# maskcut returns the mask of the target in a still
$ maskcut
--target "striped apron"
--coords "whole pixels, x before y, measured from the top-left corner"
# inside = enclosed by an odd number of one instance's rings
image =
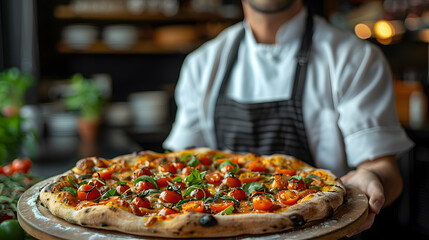
[[[313,15],[308,11],[306,22],[306,28],[301,40],[301,45],[297,57],[297,63],[291,99],[288,100],[246,104],[235,101],[227,96],[226,89],[233,68],[237,58],[240,43],[244,37],[244,27],[233,45],[228,58],[226,71],[221,85],[216,103],[214,116],[216,137],[217,141],[218,149],[223,149],[230,150],[234,152],[251,152],[263,155],[268,155],[276,153],[280,153],[290,155],[298,158],[310,164],[315,165],[310,151],[305,130],[302,111],[302,98],[305,84],[307,64],[309,60],[312,45],[313,27]]]

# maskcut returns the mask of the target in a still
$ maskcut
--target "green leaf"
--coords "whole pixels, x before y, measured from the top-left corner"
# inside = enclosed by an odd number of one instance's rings
[[[190,175],[188,175],[185,179],[186,182],[188,186],[199,185],[203,183],[206,172],[204,172],[200,173],[200,171],[196,169],[190,169]]]
[[[216,161],[218,159],[224,158],[224,155],[220,153],[218,153],[213,157],[213,161]]]
[[[258,191],[262,191],[268,188],[267,186],[262,183],[258,182],[248,182],[242,186],[242,190],[244,190],[249,197],[251,196],[253,192]]]
[[[235,206],[240,206],[240,202],[234,198],[230,196],[226,195],[223,196],[219,198],[223,200],[233,201]]]
[[[196,167],[200,162],[199,163],[199,158],[194,157],[189,161],[188,161],[187,165],[190,167]]]
[[[120,194],[115,190],[117,189],[111,189],[104,194],[103,195],[101,198],[102,200],[105,199],[106,199],[113,196],[120,196]]]
[[[158,189],[159,189],[157,182],[151,177],[146,175],[142,175],[144,176],[141,176],[136,179],[135,178],[134,184],[135,186],[138,182],[143,181],[145,181],[149,182],[155,186],[157,190]]]
[[[188,202],[193,201],[198,199],[184,199],[180,201],[175,205],[179,210],[182,210],[182,205]]]
[[[186,197],[190,195],[194,190],[198,190],[198,189],[202,191],[203,191],[204,195],[204,199],[206,199],[204,188],[200,185],[194,185],[190,187],[189,187],[183,196],[184,197]]]
[[[229,206],[222,211],[217,214],[218,215],[227,215],[232,214],[234,210],[234,206],[232,205]]]
[[[234,166],[234,170],[230,172],[233,172],[235,175],[239,170],[239,166],[235,163],[232,162],[228,159],[226,160],[219,166],[218,170],[220,170],[225,166],[229,165],[233,165]]]
[[[117,181],[117,183],[116,181],[117,185],[123,186],[127,185],[127,182],[123,181]]]
[[[179,176],[176,177],[171,180],[173,182],[177,182],[181,183],[183,181],[181,177]]]
[[[191,154],[187,153],[186,153],[182,155],[180,161],[182,162],[186,162],[184,163],[191,161],[193,159],[195,159],[195,156]]]
[[[69,187],[65,187],[61,189],[61,191],[65,191],[68,192],[75,197],[77,197],[77,192],[75,188]]]
[[[77,185],[76,182],[69,176],[67,176],[67,179],[74,187],[78,187],[78,183]]]

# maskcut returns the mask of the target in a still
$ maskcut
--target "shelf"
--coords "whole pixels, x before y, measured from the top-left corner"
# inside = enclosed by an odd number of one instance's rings
[[[132,14],[125,10],[119,10],[114,12],[110,12],[102,13],[104,12],[94,13],[76,13],[70,6],[66,5],[60,5],[55,8],[54,15],[57,19],[72,20],[80,19],[91,20],[117,20],[124,21],[133,20],[138,21],[167,22],[190,21],[229,21],[234,22],[242,20],[242,16],[230,18],[219,14],[211,13],[199,13],[192,11],[181,10],[179,13],[173,16],[167,16],[160,13],[152,13]]]
[[[164,47],[159,45],[152,41],[143,41],[139,42],[130,48],[123,50],[115,50],[111,48],[102,41],[98,41],[94,43],[87,49],[77,50],[72,48],[64,42],[60,41],[57,46],[58,52],[64,54],[184,54],[188,53],[197,48],[201,44],[197,43],[191,45],[179,47]]]

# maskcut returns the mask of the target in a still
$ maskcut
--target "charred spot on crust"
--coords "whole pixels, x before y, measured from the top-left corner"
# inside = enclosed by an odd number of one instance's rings
[[[49,192],[54,192],[56,184],[57,183],[53,183],[49,184],[47,187],[46,185],[45,192],[51,191]]]
[[[306,222],[303,217],[303,216],[298,214],[294,214],[289,217],[292,222],[293,222],[295,226],[300,227],[298,226],[303,226]]]
[[[109,207],[110,210],[114,212],[118,211],[117,210],[116,208],[111,206],[112,207]]]
[[[217,221],[215,217],[214,217],[210,214],[207,214],[203,215],[200,219],[200,224],[205,227],[209,227],[214,226],[217,224]]]
[[[328,211],[327,218],[332,218],[334,214],[334,209],[330,206],[329,205]]]
[[[189,231],[188,234],[194,234],[194,231]]]
[[[83,226],[88,225],[84,222],[79,223]]]
[[[109,225],[105,223],[103,221],[100,225],[102,227],[107,227]]]
[[[279,227],[277,225],[273,225],[272,227],[273,229],[277,229]]]
[[[86,208],[84,212],[87,213],[89,213],[91,210],[91,208]]]

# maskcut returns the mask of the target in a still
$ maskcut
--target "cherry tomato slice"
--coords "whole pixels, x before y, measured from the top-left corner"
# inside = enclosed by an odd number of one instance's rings
[[[96,177],[98,178],[93,178],[91,181],[92,185],[97,186],[95,187],[99,188],[105,185],[105,180],[101,178]]]
[[[139,177],[144,175],[151,176],[151,173],[149,168],[147,167],[143,167],[143,168],[135,170],[133,173],[134,179],[138,178]]]
[[[196,189],[192,191],[189,197],[191,198],[195,198],[199,199],[203,198],[207,198],[211,196],[212,196],[209,190],[204,188],[204,191],[203,191],[200,189]]]
[[[206,179],[208,183],[215,184],[217,184],[221,183],[222,179],[222,177],[220,173],[221,172],[215,171],[211,171],[213,172],[208,172],[205,177],[205,179]]]
[[[165,178],[160,178],[156,180],[157,184],[159,188],[163,188],[168,186],[168,182],[170,182],[171,184],[172,181],[170,177],[163,177]]]
[[[279,174],[284,176],[287,175],[292,176],[296,175],[297,171],[296,169],[285,169],[277,168],[276,171],[275,175]]]
[[[176,174],[177,172],[177,170],[172,163],[168,163],[170,164],[160,164],[158,167],[159,172],[169,172],[173,174]]]
[[[303,190],[307,188],[305,182],[303,180],[299,180],[295,178],[291,178],[288,183],[288,189],[291,190]]]
[[[315,193],[318,191],[314,189],[307,189],[305,190],[304,190],[300,192],[299,193],[299,199],[301,199],[307,196],[308,195],[313,194],[311,193]]]
[[[153,184],[147,181],[141,181],[136,184],[135,189],[140,192],[145,190],[154,189],[156,188]]]
[[[170,190],[166,190],[161,193],[159,198],[162,202],[167,203],[177,203],[184,198],[178,193]]]
[[[234,171],[235,167],[234,165],[226,165],[222,167],[221,171],[224,175],[225,174],[228,172]]]
[[[97,188],[94,186],[87,184],[85,184],[80,186],[77,192],[78,200],[82,201],[85,200],[90,200],[88,201],[94,200],[100,197],[101,195]]]
[[[255,160],[255,161],[250,162],[249,166],[248,164],[248,169],[251,171],[260,172],[264,172],[266,168],[266,166],[263,162],[259,160]]]
[[[200,158],[199,156],[199,161],[204,165],[211,165],[212,163],[212,161],[206,156],[201,156]]]
[[[186,163],[182,162],[174,162],[173,165],[176,169],[182,169],[187,167]]]
[[[104,169],[99,172],[100,176],[100,178],[102,178],[106,180],[111,178],[111,177],[114,172],[114,170],[110,168],[106,169]]]
[[[160,216],[165,216],[173,214],[177,214],[178,212],[172,209],[168,208],[164,208],[160,210],[158,214]]]
[[[260,195],[252,198],[252,202],[254,210],[267,210],[271,208],[274,204],[273,203],[269,197],[262,195]]]
[[[242,185],[241,181],[238,178],[234,177],[227,177],[224,181],[224,182],[228,187],[232,188],[237,187],[241,187]]]
[[[215,202],[210,205],[210,210],[211,208],[212,213],[216,214],[223,211],[224,210],[228,207],[234,204],[234,202],[232,201],[224,201],[217,203]]]
[[[116,187],[117,194],[118,192],[121,196],[122,195],[125,193],[129,194],[130,193],[132,192],[129,189],[131,188],[127,185],[120,185]]]
[[[282,190],[278,195],[279,200],[284,204],[288,205],[292,205],[296,203],[299,198],[299,195],[297,191],[293,190]]]
[[[260,174],[259,173],[251,172],[247,172],[240,174],[239,179],[242,183],[243,184],[250,182],[252,182],[256,181],[260,178]]]
[[[188,212],[197,212],[202,213],[204,210],[204,202],[202,201],[191,201],[182,205],[182,210]]]
[[[140,197],[136,197],[132,200],[131,204],[132,204],[138,207],[141,207],[150,209],[151,207],[150,201],[145,197],[141,198]]]
[[[245,191],[240,189],[234,188],[236,189],[231,190],[228,194],[230,196],[234,198],[239,201],[246,199],[247,196],[246,195]]]
[[[175,182],[174,184],[181,190],[183,190],[186,186],[186,184],[182,182]]]

